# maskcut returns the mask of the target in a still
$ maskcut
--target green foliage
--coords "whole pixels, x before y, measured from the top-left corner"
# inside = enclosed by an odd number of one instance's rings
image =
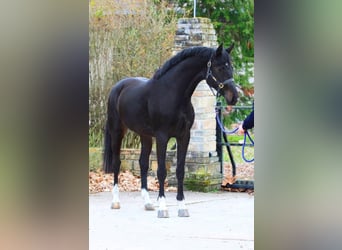
[[[224,0],[220,1],[216,0],[202,0],[197,2],[196,13],[196,17],[205,17],[210,18],[215,28],[219,43],[223,43],[227,48],[233,42],[235,43],[235,47],[232,52],[232,57],[235,71],[234,80],[244,89],[250,89],[254,88],[253,83],[250,83],[250,78],[254,76],[254,0]],[[242,121],[249,113],[249,110],[239,110],[228,116],[224,120],[225,125],[227,126],[234,122]],[[193,0],[177,0],[172,2],[185,9],[185,13],[191,18],[193,15]],[[239,105],[251,105],[252,103],[251,97],[247,95],[240,96]]]
[[[216,181],[218,180],[213,179],[211,175],[208,171],[203,168],[199,168],[196,172],[186,175],[184,181],[184,185],[187,190],[203,192],[210,192],[217,191],[218,187]]]
[[[89,170],[95,172],[102,168],[102,149],[100,148],[96,148],[90,147],[89,150]]]
[[[105,15],[104,14],[102,9],[98,9],[97,11],[96,9],[95,16],[97,18],[101,18]]]
[[[244,164],[247,163],[243,160],[242,155],[242,146],[232,146],[231,149],[235,163],[238,164]],[[254,157],[254,147],[245,146],[245,151],[244,153],[247,160],[253,159]],[[223,146],[223,161],[226,162],[231,162],[227,151]],[[233,143],[234,142],[230,137],[228,138],[229,142]],[[243,142],[243,138],[237,141],[238,142],[242,140]],[[253,138],[254,141],[254,135],[252,138]],[[249,143],[249,141],[246,142]]]
[[[123,1],[114,1],[101,0],[95,1],[91,0],[89,6],[89,121],[89,144],[93,147],[101,147],[103,144],[103,135],[106,118],[107,99],[110,89],[116,82],[125,77],[141,76],[150,78],[153,74],[171,55],[177,19],[175,15],[167,7],[164,1],[159,1],[154,5],[152,0],[128,4]],[[123,142],[123,147],[136,148],[140,146],[139,136],[129,131]]]
[[[240,51],[233,53],[235,63],[239,66],[246,62],[254,62],[254,0],[225,0],[221,1],[213,0],[203,0],[201,1],[197,1],[196,16],[201,17],[206,17],[211,19],[217,33],[218,41],[223,43],[226,47],[230,45],[231,41],[236,41]],[[193,10],[193,0],[179,0],[175,2],[180,6],[186,9],[192,16]]]

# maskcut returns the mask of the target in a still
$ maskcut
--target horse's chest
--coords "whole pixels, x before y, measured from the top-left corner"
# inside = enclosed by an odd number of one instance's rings
[[[186,130],[190,130],[194,121],[194,114],[192,109],[182,109],[180,110],[179,110],[175,113],[173,118],[171,122],[175,131],[176,132],[180,132]]]
[[[190,105],[174,106],[172,102],[169,102],[168,105],[149,105],[150,121],[152,122],[152,126],[155,131],[160,130],[167,132],[172,135],[178,135],[184,131],[189,130],[193,124],[194,118],[194,113],[193,108],[191,104]]]
[[[189,130],[191,127],[193,123],[193,119],[187,114],[181,114],[177,116],[177,119],[175,119],[175,127],[176,131]]]
[[[180,110],[175,114],[175,118],[174,119],[179,122],[180,122],[180,123],[189,121],[190,123],[193,119],[192,120],[192,116],[190,112],[186,112],[185,110]]]

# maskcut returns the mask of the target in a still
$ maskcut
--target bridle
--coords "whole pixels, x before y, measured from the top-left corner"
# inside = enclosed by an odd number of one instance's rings
[[[211,77],[217,85],[218,89],[216,90],[217,92],[216,96],[222,95],[220,94],[220,90],[224,88],[224,86],[229,84],[235,81],[233,80],[235,79],[231,78],[229,79],[223,82],[223,83],[217,80],[215,76],[212,73],[211,66],[212,68],[212,61],[211,63],[212,55],[209,61],[208,61],[207,65],[206,82],[210,76]],[[209,85],[212,92],[215,95],[212,89],[213,87],[208,84]]]

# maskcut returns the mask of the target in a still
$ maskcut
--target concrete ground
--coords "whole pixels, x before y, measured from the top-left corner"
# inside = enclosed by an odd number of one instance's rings
[[[166,192],[166,199],[169,211],[169,218],[157,218],[157,192],[150,192],[150,196],[156,207],[156,211],[144,211],[143,202],[139,192],[120,192],[121,209],[117,210],[110,209],[112,194],[108,192],[89,195],[89,249],[94,250],[156,250],[175,250],[208,249],[212,250],[223,249],[227,250],[242,249],[254,249],[254,197],[245,193],[233,193],[224,191],[216,193],[204,193],[185,191],[186,203],[191,217],[181,218],[177,216],[176,192]]]

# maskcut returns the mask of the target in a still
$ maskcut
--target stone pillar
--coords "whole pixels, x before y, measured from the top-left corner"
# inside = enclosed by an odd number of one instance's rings
[[[175,39],[174,52],[177,52],[185,48],[195,46],[217,47],[217,39],[215,31],[213,25],[210,20],[211,19],[205,18],[182,18],[178,21],[176,34]]]
[[[217,155],[216,148],[216,130],[215,109],[216,99],[206,82],[202,81],[196,88],[192,97],[192,102],[195,112],[195,119],[194,124],[191,130],[191,135],[186,162],[186,173],[185,186],[190,189],[194,190],[207,191],[221,187],[222,176],[220,173],[220,166]],[[181,18],[178,22],[173,53],[175,54],[185,48],[195,46],[217,47],[217,38],[212,24],[209,18]]]
[[[216,150],[216,130],[215,111],[216,97],[212,93],[209,87],[205,81],[201,81],[195,90],[191,99],[191,101],[194,107],[195,115],[195,120],[193,125],[191,129],[191,136],[188,150],[196,152],[205,152],[209,155],[210,154],[215,154]]]

